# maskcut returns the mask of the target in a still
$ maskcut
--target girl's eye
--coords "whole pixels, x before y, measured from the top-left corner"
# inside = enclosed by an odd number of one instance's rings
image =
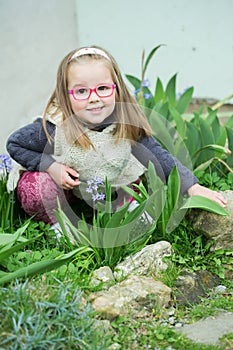
[[[88,89],[86,88],[76,88],[74,91],[76,95],[84,95],[88,94]]]
[[[100,85],[102,86],[98,86],[97,91],[108,91],[112,89],[112,87],[108,85]]]

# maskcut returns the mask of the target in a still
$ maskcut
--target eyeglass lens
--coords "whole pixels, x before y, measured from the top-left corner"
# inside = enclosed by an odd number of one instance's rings
[[[85,99],[89,98],[92,92],[94,92],[100,97],[106,97],[111,96],[115,87],[115,85],[113,84],[102,84],[104,85],[99,85],[96,87],[92,89],[90,88],[79,86],[73,90],[73,94],[76,99]]]

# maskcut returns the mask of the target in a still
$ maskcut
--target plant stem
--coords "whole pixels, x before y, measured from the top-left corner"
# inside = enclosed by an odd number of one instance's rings
[[[213,110],[215,110],[219,108],[227,102],[233,98],[233,94],[230,95],[222,100],[218,102],[214,105],[212,107]]]

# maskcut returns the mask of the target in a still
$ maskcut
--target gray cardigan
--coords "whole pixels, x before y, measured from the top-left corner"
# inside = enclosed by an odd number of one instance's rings
[[[44,171],[56,160],[53,158],[54,150],[54,144],[48,142],[48,140],[42,125],[42,118],[38,118],[34,122],[19,129],[9,136],[6,146],[7,150],[12,158],[18,163],[29,171]],[[174,166],[176,165],[179,172],[181,185],[181,194],[185,194],[188,189],[194,184],[198,182],[198,180],[189,169],[184,166],[174,157],[157,142],[153,136],[145,137],[140,140],[134,145],[132,145],[132,154],[147,168],[150,160],[154,165],[158,175],[165,183]],[[53,136],[55,132],[55,125],[47,121],[47,128],[50,135]],[[96,132],[101,132],[108,124],[106,124]]]

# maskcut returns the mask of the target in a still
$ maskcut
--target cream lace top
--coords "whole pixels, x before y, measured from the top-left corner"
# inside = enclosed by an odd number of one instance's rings
[[[55,159],[59,162],[66,164],[76,170],[80,176],[80,180],[85,182],[97,176],[104,181],[106,177],[111,185],[117,187],[125,184],[129,184],[138,179],[138,177],[144,173],[145,169],[143,165],[131,154],[131,143],[127,140],[123,140],[117,141],[116,136],[112,133],[115,127],[114,125],[110,125],[100,132],[88,129],[87,133],[94,147],[88,150],[76,145],[68,145],[66,141],[64,132],[62,126],[57,126],[55,136]]]

